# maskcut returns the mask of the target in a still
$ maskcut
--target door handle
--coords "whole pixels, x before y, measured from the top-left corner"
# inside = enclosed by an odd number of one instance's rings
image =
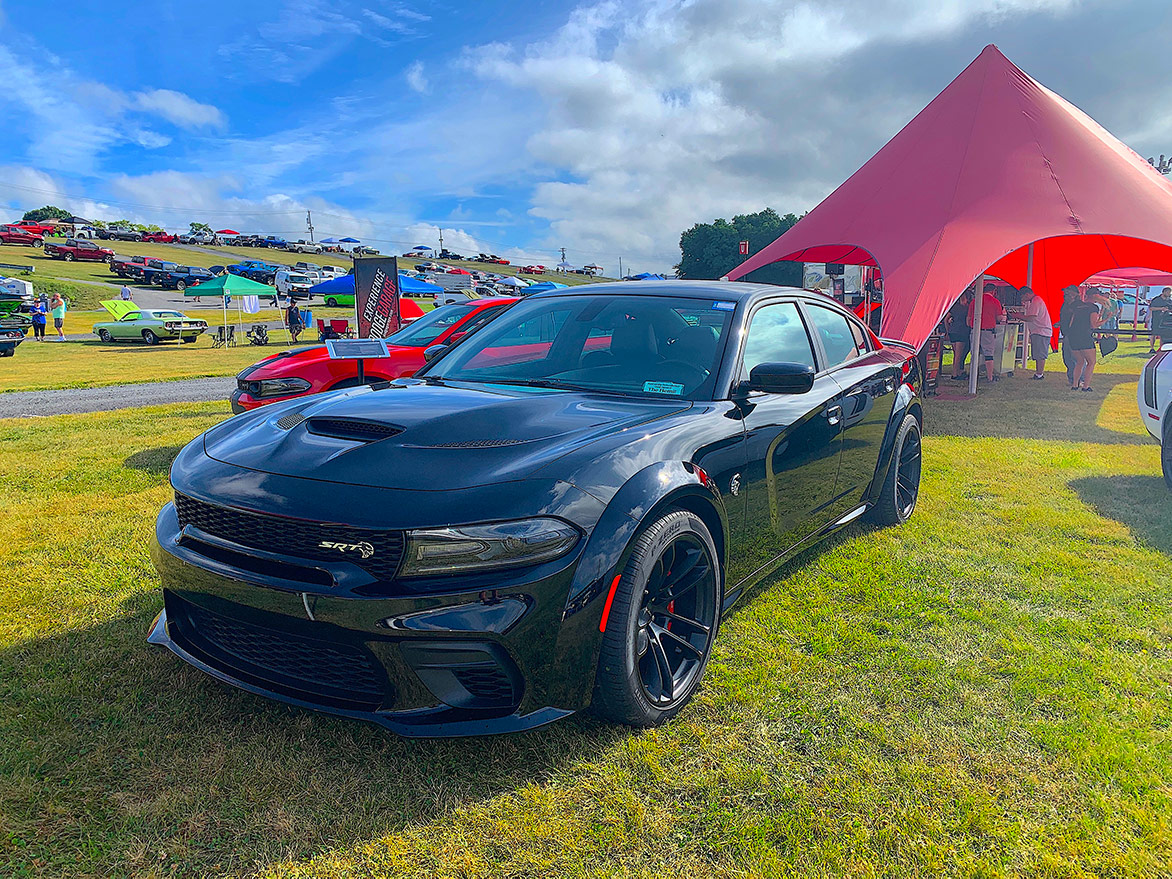
[[[834,426],[839,424],[842,419],[843,411],[841,406],[836,404],[828,405],[825,411],[826,417],[830,425]]]

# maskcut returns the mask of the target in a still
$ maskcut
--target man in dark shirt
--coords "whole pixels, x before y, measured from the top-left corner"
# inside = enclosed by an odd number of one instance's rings
[[[1158,296],[1152,299],[1149,304],[1150,314],[1151,339],[1150,350],[1160,347],[1172,338],[1172,287],[1165,287]]]

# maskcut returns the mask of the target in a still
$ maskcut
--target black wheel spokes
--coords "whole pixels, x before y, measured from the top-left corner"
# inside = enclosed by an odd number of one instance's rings
[[[918,495],[922,463],[920,439],[918,433],[910,433],[901,447],[897,465],[896,482],[896,502],[903,517],[908,517],[914,508]]]
[[[699,586],[712,587],[715,574],[707,552],[688,537],[682,537],[667,547],[654,567],[648,580],[641,610],[636,649],[644,689],[651,702],[661,705],[669,704],[689,694],[706,655],[715,625],[716,602],[713,589]]]

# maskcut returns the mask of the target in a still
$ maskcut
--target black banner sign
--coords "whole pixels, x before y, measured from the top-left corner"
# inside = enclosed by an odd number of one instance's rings
[[[385,338],[400,328],[400,315],[397,261],[396,257],[380,257],[354,258],[354,267],[356,295],[355,300],[359,338]]]

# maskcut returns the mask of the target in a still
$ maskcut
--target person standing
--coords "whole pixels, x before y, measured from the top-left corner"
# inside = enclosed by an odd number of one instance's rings
[[[965,373],[965,362],[969,353],[970,330],[967,321],[968,308],[972,298],[972,290],[966,290],[947,312],[945,320],[948,338],[953,351],[952,380],[962,380],[967,377]]]
[[[299,336],[304,329],[304,324],[302,316],[296,302],[290,302],[287,312],[287,326],[293,343],[297,343]]]
[[[1035,362],[1035,374],[1030,378],[1043,381],[1045,364],[1051,349],[1051,341],[1053,333],[1053,326],[1046,302],[1029,287],[1023,287],[1020,292],[1024,306],[1024,328],[1028,338],[1030,359]]]
[[[1005,322],[1006,313],[1002,304],[996,295],[996,285],[986,282],[983,293],[979,346],[979,352],[984,363],[987,382],[993,382],[997,380],[994,374],[994,358],[996,346],[996,326]],[[975,316],[975,297],[968,307],[967,318],[968,326],[972,329]],[[976,359],[974,355],[972,367],[976,368]]]
[[[1159,295],[1151,300],[1149,304],[1149,321],[1151,330],[1150,345],[1150,352],[1172,339],[1172,287],[1164,287]]]
[[[50,310],[58,336],[58,341],[65,341],[65,335],[63,330],[65,314],[67,309],[65,301],[60,294],[54,293],[50,303]]]
[[[1060,310],[1059,323],[1063,361],[1067,371],[1068,383],[1074,384],[1074,370],[1076,359],[1070,343],[1068,330],[1071,317],[1080,297],[1079,289],[1073,285],[1063,288],[1063,302]]]
[[[120,297],[122,301],[129,302],[132,297],[131,291],[127,285],[123,285],[120,292]]]
[[[31,317],[35,341],[43,342],[45,339],[45,334],[47,319],[47,310],[45,304],[37,300],[32,307],[30,317]]]
[[[1096,362],[1096,352],[1093,333],[1099,324],[1100,316],[1098,307],[1086,297],[1080,297],[1073,300],[1070,307],[1064,334],[1074,359],[1073,369],[1068,371],[1071,376],[1071,390],[1092,391],[1091,382]]]

